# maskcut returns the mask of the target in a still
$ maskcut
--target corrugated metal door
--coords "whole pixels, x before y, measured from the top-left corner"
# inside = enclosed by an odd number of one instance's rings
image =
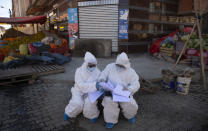
[[[101,5],[95,5],[81,4],[84,2],[79,2],[79,37],[81,38],[108,39],[112,39],[112,52],[118,52],[118,6],[117,4]]]

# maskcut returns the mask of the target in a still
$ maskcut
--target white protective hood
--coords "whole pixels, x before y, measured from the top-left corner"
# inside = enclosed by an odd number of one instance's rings
[[[91,63],[97,65],[97,61],[94,55],[89,52],[86,52],[84,59],[84,62],[88,64],[89,63]]]
[[[129,59],[126,53],[122,52],[122,53],[118,55],[116,60],[116,64],[122,65],[128,69],[130,68],[130,64]]]
[[[89,52],[86,52],[84,58],[84,62],[81,68],[82,68],[82,71],[90,73],[87,69],[87,67],[89,63],[97,65],[97,61],[94,55]],[[97,68],[97,67],[96,66],[96,68]]]

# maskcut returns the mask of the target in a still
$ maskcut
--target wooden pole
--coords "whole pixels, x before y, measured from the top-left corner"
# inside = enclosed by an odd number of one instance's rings
[[[205,69],[204,64],[203,49],[203,40],[202,39],[200,25],[199,20],[197,20],[197,24],[199,36],[200,42],[200,63],[201,69],[200,67],[201,71],[201,76],[203,83],[203,87],[206,88],[206,82]]]
[[[194,1],[195,3],[194,2],[195,6],[195,14],[197,18],[196,20],[198,31],[198,33],[200,41],[200,63],[201,77],[203,84],[203,86],[206,90],[206,79],[204,66],[204,62],[203,47],[203,41],[201,31],[200,22],[199,20],[202,15],[202,12],[200,8],[199,7],[199,11],[196,11],[196,0]],[[199,6],[200,4],[200,0],[199,1]]]
[[[35,33],[35,28],[34,24],[32,24],[33,28],[34,33],[33,31],[34,35],[36,32]]]
[[[36,26],[37,29],[37,33],[38,31],[38,24],[37,22],[37,28]]]
[[[200,42],[200,62],[201,76],[203,83],[203,87],[206,88],[206,78],[205,73],[204,63],[204,59],[203,55],[204,57],[203,52],[203,41],[201,33],[200,23],[198,17],[197,19],[197,25],[198,31]]]
[[[194,31],[196,27],[196,23],[194,23],[194,25],[190,34],[189,34],[187,39],[183,47],[182,51],[181,51],[179,56],[174,66],[174,69],[176,67],[180,60],[186,48],[191,36]]]

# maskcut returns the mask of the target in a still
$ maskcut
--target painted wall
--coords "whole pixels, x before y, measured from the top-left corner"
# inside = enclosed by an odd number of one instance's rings
[[[14,12],[13,16],[16,17],[22,17],[26,16],[26,12],[29,6],[31,1],[29,0],[12,0],[13,8],[13,14]]]

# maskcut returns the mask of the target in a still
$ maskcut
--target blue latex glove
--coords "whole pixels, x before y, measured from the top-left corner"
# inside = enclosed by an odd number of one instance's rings
[[[109,85],[105,82],[100,82],[99,85],[100,86],[106,91],[113,91],[113,89],[109,87]]]
[[[97,82],[96,85],[97,90],[102,91],[100,92],[104,92],[104,88],[103,90],[102,85],[101,87],[99,83],[101,82]]]

